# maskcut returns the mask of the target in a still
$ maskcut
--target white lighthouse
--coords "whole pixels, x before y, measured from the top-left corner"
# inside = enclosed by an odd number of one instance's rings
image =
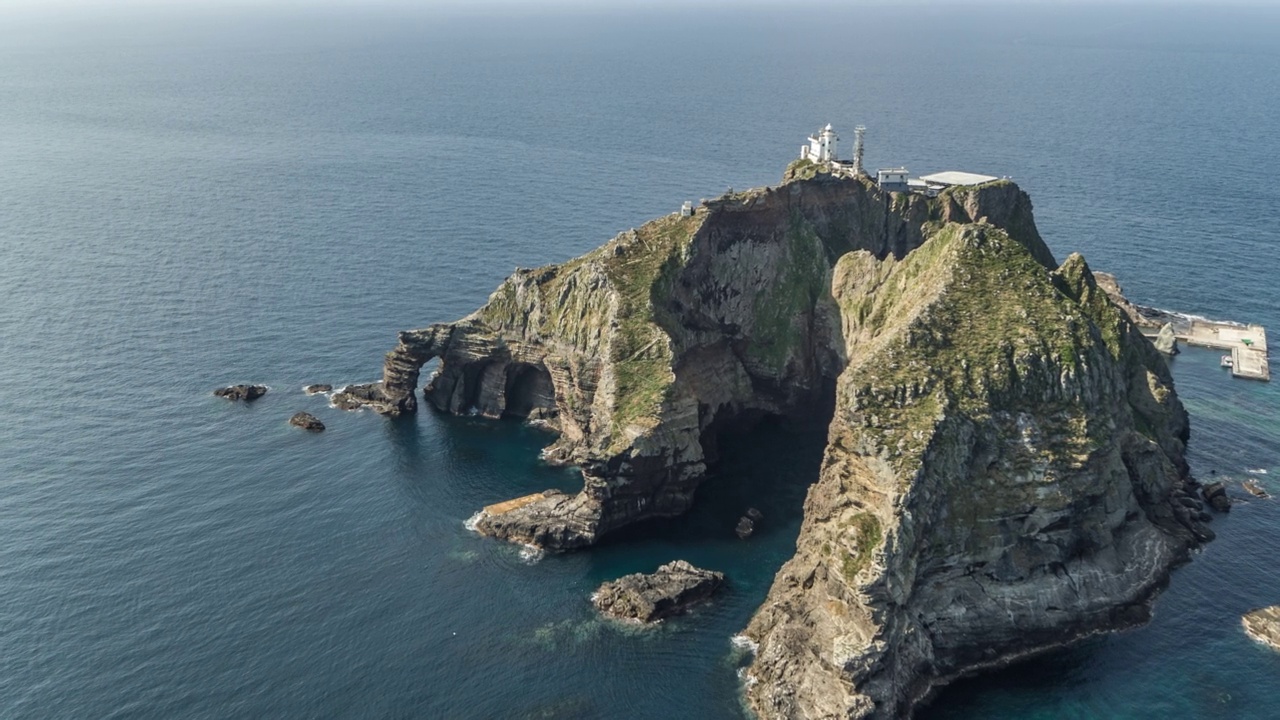
[[[838,138],[829,122],[820,132],[808,137],[808,145],[802,146],[800,159],[826,164],[836,160],[836,145]]]

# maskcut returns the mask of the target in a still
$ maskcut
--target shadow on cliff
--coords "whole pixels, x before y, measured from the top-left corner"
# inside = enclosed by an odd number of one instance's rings
[[[711,545],[724,545],[750,553],[752,545],[782,534],[792,548],[803,514],[803,502],[808,489],[817,479],[826,442],[827,423],[821,420],[802,423],[766,415],[721,430],[716,441],[718,458],[704,481],[700,484],[691,510],[682,516],[647,520],[609,534],[600,543],[600,548],[656,541],[676,546],[685,551]],[[743,540],[734,535],[735,526],[749,507],[760,510],[764,517],[750,538]]]

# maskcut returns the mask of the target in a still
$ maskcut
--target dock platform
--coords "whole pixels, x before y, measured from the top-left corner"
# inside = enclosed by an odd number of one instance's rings
[[[1231,351],[1232,362],[1231,373],[1235,377],[1270,381],[1269,362],[1265,329],[1259,325],[1243,325],[1194,319],[1184,333],[1175,328],[1175,336],[1185,344]]]
[[[1270,381],[1267,339],[1265,330],[1262,325],[1213,320],[1132,303],[1125,296],[1115,276],[1095,270],[1094,277],[1098,285],[1127,318],[1149,337],[1155,337],[1164,325],[1170,326],[1177,340],[1188,345],[1227,350],[1231,353],[1230,365],[1233,377]]]

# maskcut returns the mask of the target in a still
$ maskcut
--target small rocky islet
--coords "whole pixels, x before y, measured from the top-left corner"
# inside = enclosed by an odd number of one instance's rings
[[[721,587],[725,579],[722,573],[698,568],[683,560],[678,560],[661,566],[652,574],[636,573],[602,584],[592,596],[592,603],[602,615],[617,619],[650,623],[685,612],[692,606],[709,598]]]
[[[255,400],[265,395],[268,391],[268,387],[264,385],[238,384],[220,388],[212,391],[215,396],[234,401],[243,401],[247,402]]]
[[[1242,624],[1247,634],[1254,640],[1275,650],[1280,652],[1280,605],[1273,606],[1256,609],[1245,614],[1242,618]]]
[[[1038,234],[1029,197],[1010,180],[949,188],[935,195],[884,191],[868,178],[801,161],[790,166],[780,186],[730,193],[623,233],[593,252],[558,265],[515,271],[476,312],[458,321],[400,333],[377,383],[347,387],[333,396],[335,406],[395,415],[416,411],[420,368],[435,358],[441,363],[422,391],[427,404],[445,413],[534,419],[557,435],[543,455],[550,463],[580,467],[584,486],[577,494],[548,492],[491,505],[474,522],[481,534],[556,551],[583,549],[626,524],[684,513],[716,458],[719,435],[762,416],[827,421],[829,438],[819,475],[809,490],[794,557],[784,565],[743,635],[759,647],[747,672],[746,700],[760,718],[894,718],[906,716],[951,679],[1098,634],[1143,623],[1172,569],[1213,536],[1203,504],[1225,510],[1230,500],[1208,485],[1200,495],[1185,457],[1191,427],[1163,354],[1141,332],[1115,282],[1097,276],[1078,253],[1058,262]],[[653,575],[634,575],[602,586],[594,601],[604,613],[641,620],[654,617],[700,570],[676,562]],[[759,520],[744,513],[735,531],[748,538]]]
[[[305,412],[298,412],[289,418],[289,424],[312,432],[319,432],[325,430],[325,426],[321,420],[312,414]]]

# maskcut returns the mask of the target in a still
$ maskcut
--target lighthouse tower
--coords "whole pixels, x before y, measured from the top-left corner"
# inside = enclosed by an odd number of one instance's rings
[[[836,145],[838,138],[829,122],[819,133],[808,137],[808,145],[801,147],[801,159],[808,160],[817,163],[828,163],[836,160]]]

